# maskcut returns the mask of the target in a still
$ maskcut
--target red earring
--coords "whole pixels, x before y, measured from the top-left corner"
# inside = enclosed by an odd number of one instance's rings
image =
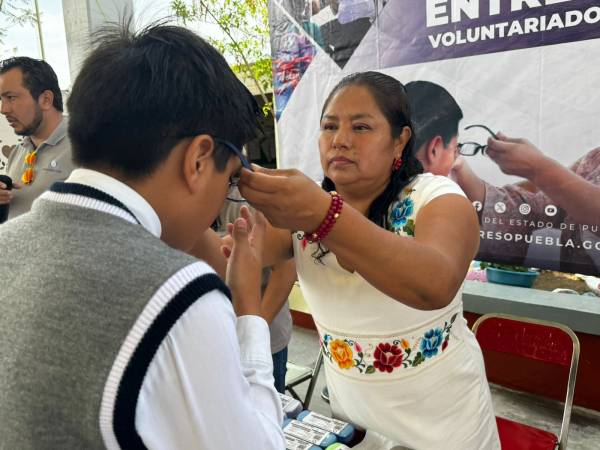
[[[395,171],[393,172],[400,170],[401,167],[403,163],[404,162],[400,159],[394,159],[392,166],[392,171]]]

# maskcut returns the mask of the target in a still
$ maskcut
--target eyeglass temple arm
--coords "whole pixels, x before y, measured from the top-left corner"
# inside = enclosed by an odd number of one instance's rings
[[[245,155],[236,147],[231,143],[223,139],[218,138],[214,138],[214,141],[220,143],[224,145],[237,156],[240,158],[243,167],[251,171],[253,171],[252,167]]]
[[[473,124],[475,125],[470,125],[464,128],[467,130],[473,128],[482,128],[486,130],[494,139],[498,139],[497,135],[488,127],[484,125],[478,124]]]

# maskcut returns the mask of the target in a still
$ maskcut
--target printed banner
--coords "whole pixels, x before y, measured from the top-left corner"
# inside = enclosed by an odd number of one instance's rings
[[[424,0],[412,2],[410,8],[405,1],[391,2],[384,20],[379,23],[379,29],[385,36],[383,42],[383,67],[389,67],[511,50],[600,38],[600,7],[597,0],[529,0]]]
[[[600,197],[584,197],[587,187],[600,185],[600,66],[600,4],[595,0],[274,0],[270,4],[275,87],[281,167],[297,167],[319,182],[322,178],[317,142],[322,104],[330,91],[343,76],[358,71],[379,70],[411,86],[428,85],[447,95],[462,111],[457,142],[461,155],[445,174],[459,183],[478,212],[481,226],[479,260],[595,275],[600,274],[600,218],[596,214]],[[562,166],[562,170],[544,168],[526,173],[515,169],[516,162],[496,160],[486,153],[487,138],[498,131],[517,140],[511,158],[521,155],[525,163],[538,150]],[[421,97],[412,115],[420,120],[440,114],[444,104],[434,94]],[[470,185],[466,172],[475,175],[478,185]]]

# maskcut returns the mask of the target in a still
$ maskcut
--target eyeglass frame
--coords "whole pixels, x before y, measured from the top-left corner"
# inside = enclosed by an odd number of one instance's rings
[[[246,157],[239,148],[230,142],[224,139],[218,138],[212,138],[215,142],[223,145],[240,159],[243,168],[253,171],[252,167],[250,163]],[[234,181],[234,177],[230,177],[229,184],[229,189],[237,186],[239,182],[239,176],[237,176]],[[228,195],[226,198],[226,200],[237,203],[247,203],[246,199],[238,199],[232,198]]]
[[[467,142],[463,143],[458,143],[457,148],[458,146],[458,153],[463,156],[475,156],[479,151],[485,156],[485,151],[487,147],[487,144],[483,145],[475,142]],[[468,130],[472,128],[481,128],[487,131],[494,139],[498,139],[497,135],[488,127],[486,125],[476,124],[465,127],[465,130]],[[474,152],[470,153],[462,153],[462,147],[468,144],[476,145]]]

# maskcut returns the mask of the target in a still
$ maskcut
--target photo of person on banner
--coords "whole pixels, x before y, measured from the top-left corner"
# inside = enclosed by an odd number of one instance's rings
[[[469,125],[465,129],[479,129],[491,135],[487,145],[459,140],[459,123],[463,117],[462,110],[453,97],[444,87],[429,81],[414,81],[406,85],[415,129],[416,155],[423,165],[426,172],[451,177],[461,186],[478,211],[481,225],[481,241],[477,259],[588,274],[597,274],[600,268],[600,147],[581,156],[569,169],[546,155],[527,140],[510,138],[500,133],[496,134],[484,125]],[[493,182],[483,181],[467,163],[468,157],[488,156],[504,174],[522,177],[525,182],[496,187]]]
[[[316,44],[327,53],[340,68],[344,67],[370,28],[377,14],[377,9],[381,10],[386,3],[382,1],[372,0],[271,0],[271,17],[276,17],[274,10],[276,4],[288,13],[289,18],[293,19]],[[272,45],[274,54],[279,51],[279,46]]]
[[[344,67],[358,46],[369,29],[376,13],[374,0],[330,0],[329,7],[333,15],[332,19],[321,25],[321,30],[324,37],[325,45],[325,50],[341,69]]]
[[[470,202],[458,186],[447,177],[425,173],[416,155],[408,95],[403,85],[393,77],[377,72],[360,72],[344,77],[327,96],[320,117],[319,154],[325,177],[321,186],[297,169],[269,170],[255,166],[253,171],[243,170],[238,187],[243,197],[266,216],[273,227],[267,229],[262,263],[267,266],[294,257],[300,286],[319,333],[333,415],[364,429],[375,431],[407,448],[500,449],[498,435],[481,350],[463,315],[462,284],[479,243],[477,217]]]
[[[273,69],[276,119],[279,119],[293,93],[316,53],[314,42],[322,42],[321,34],[318,27],[314,27],[306,20],[302,20],[305,9],[304,1],[294,4],[287,0],[286,5],[282,5],[274,0],[270,4],[270,31],[273,60],[272,61]],[[294,16],[298,16],[299,22],[303,24],[302,28],[293,22]],[[288,6],[289,10],[283,7]]]
[[[463,112],[453,96],[443,87],[434,82],[420,80],[407,83],[406,88],[407,95],[410,103],[413,125],[415,133],[415,154],[423,166],[424,171],[437,175],[448,176],[458,155],[458,137],[459,123],[463,117]]]
[[[464,156],[459,158],[452,169],[453,177],[480,211],[481,227],[481,244],[478,258],[485,260],[499,260],[513,264],[525,264],[564,271],[597,274],[600,269],[600,147],[589,151],[568,168],[547,156],[526,139],[508,137],[500,132],[489,138],[486,146],[480,146],[480,151],[497,164],[503,173],[524,178],[527,182],[498,187],[481,179],[469,166]],[[548,251],[533,255],[530,249],[534,246],[561,251],[559,255],[548,257]]]

